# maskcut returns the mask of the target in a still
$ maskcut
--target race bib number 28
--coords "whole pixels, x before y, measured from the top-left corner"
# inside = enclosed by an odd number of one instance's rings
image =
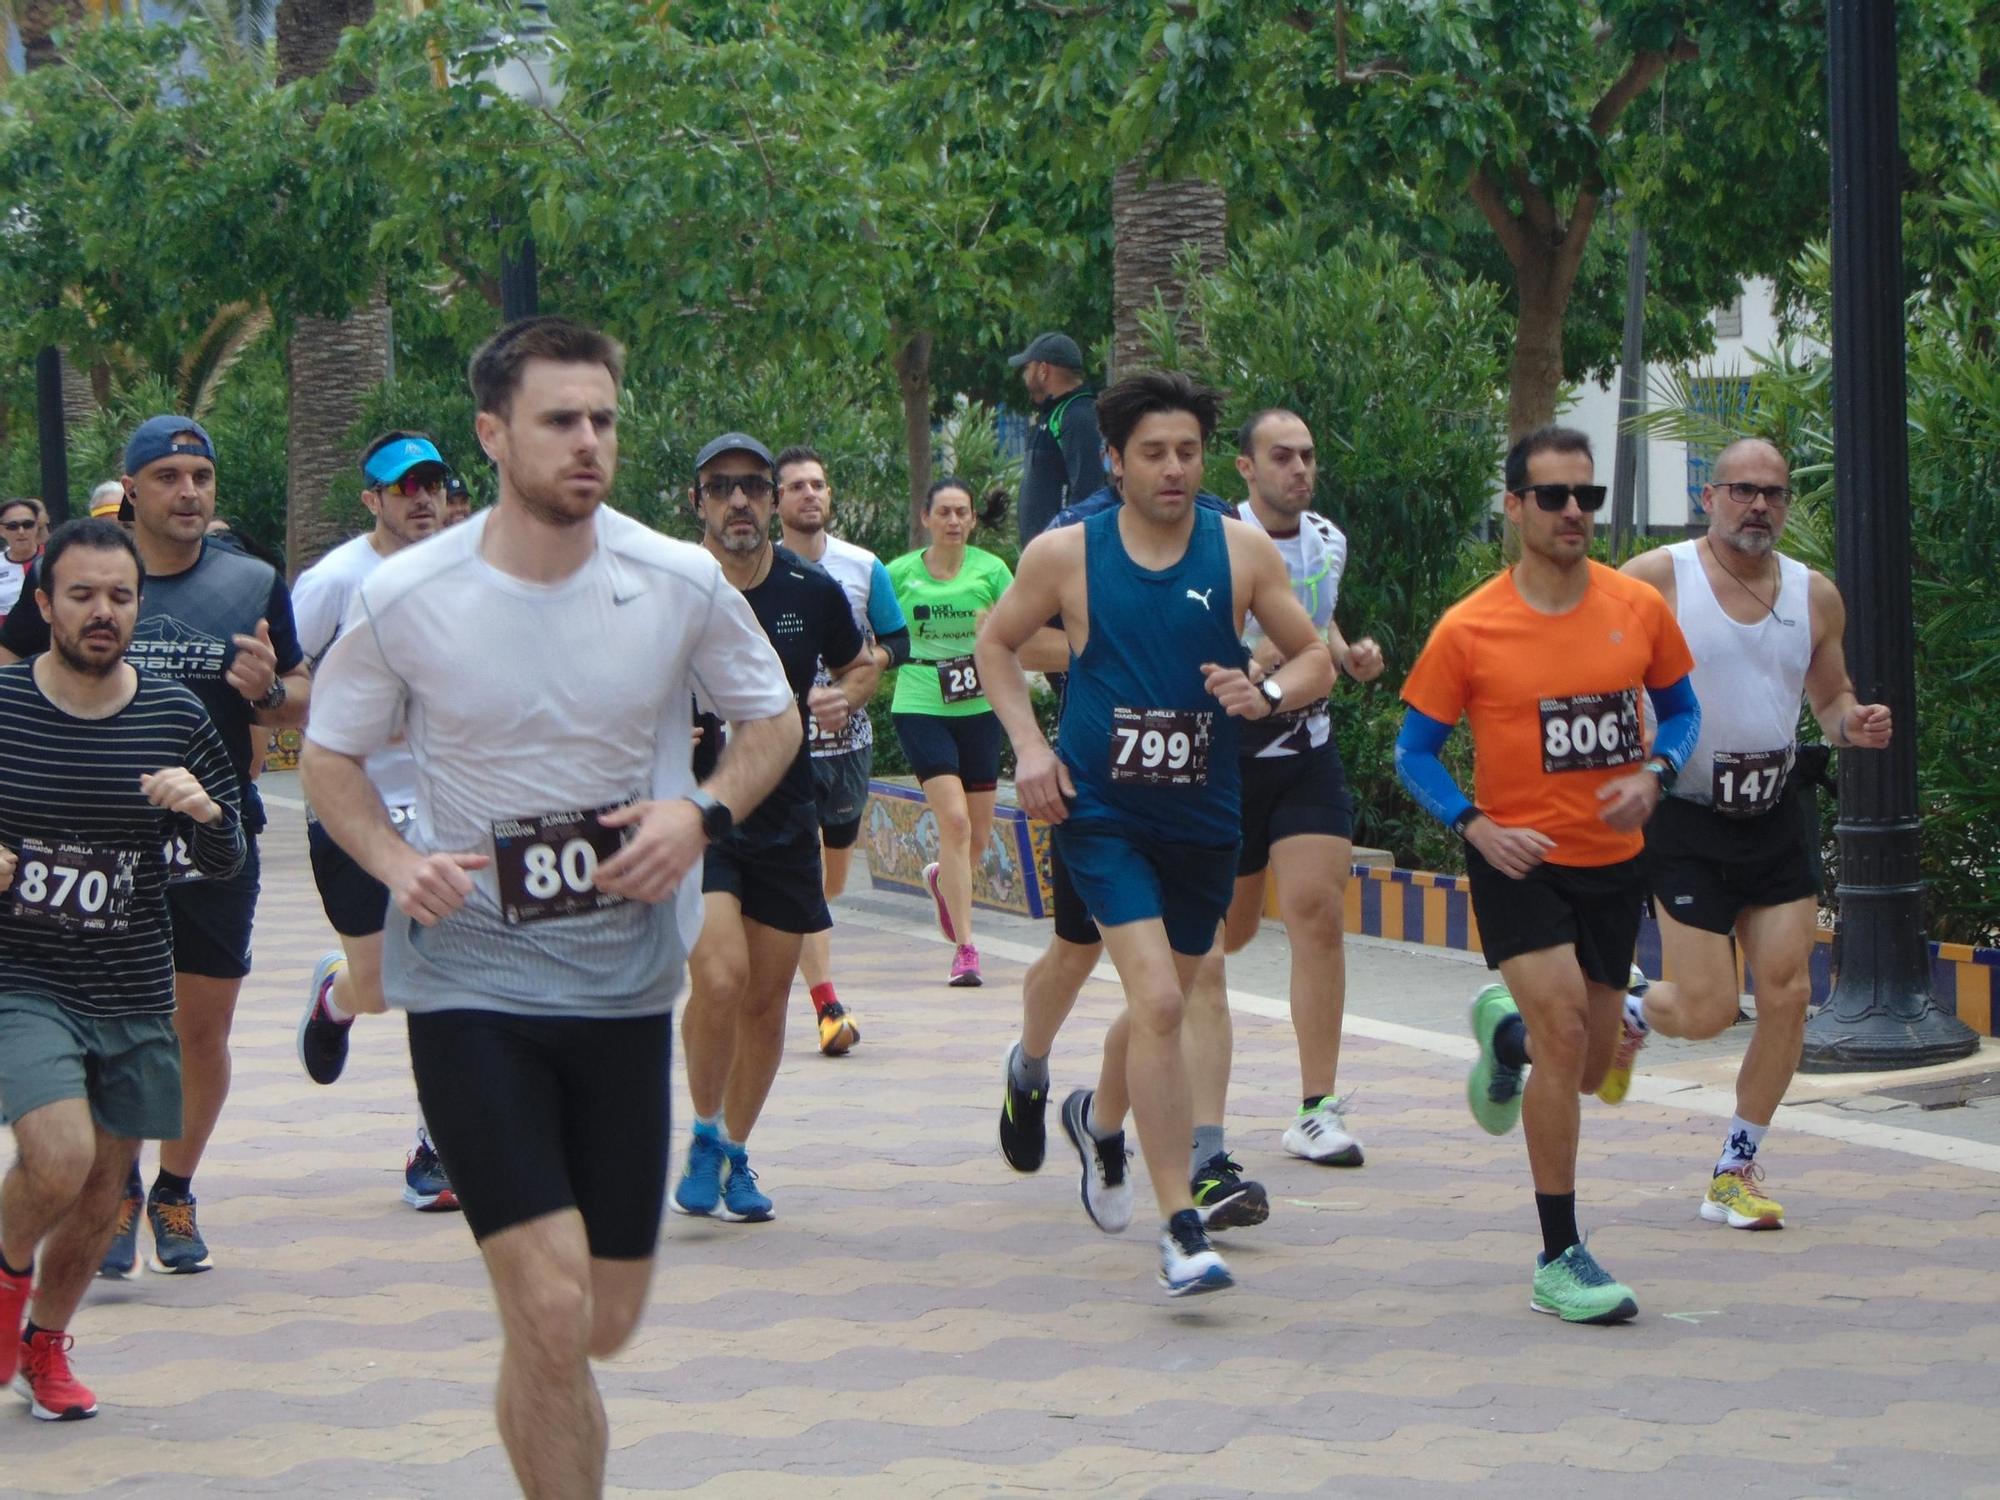
[[[594,881],[599,863],[615,854],[625,842],[624,830],[606,827],[598,821],[598,813],[612,810],[612,806],[584,811],[565,811],[493,824],[496,875],[503,918],[510,925],[572,917],[623,903],[625,897],[596,890]]]
[[[123,932],[129,928],[128,901],[135,888],[136,851],[63,843],[52,844],[28,836],[21,840],[17,869],[10,892],[14,917],[80,932]]]
[[[1110,749],[1112,782],[1157,787],[1186,787],[1207,785],[1212,715],[1204,711],[1118,708],[1113,708]]]
[[[1545,699],[1539,702],[1544,772],[1551,773],[1614,768],[1638,762],[1643,758],[1637,691],[1630,689],[1618,692]]]

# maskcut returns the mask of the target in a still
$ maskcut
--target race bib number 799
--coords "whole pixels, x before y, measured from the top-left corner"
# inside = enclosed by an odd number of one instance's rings
[[[1644,757],[1636,689],[1617,692],[1544,699],[1539,702],[1544,772],[1551,773],[1614,768],[1638,762]]]

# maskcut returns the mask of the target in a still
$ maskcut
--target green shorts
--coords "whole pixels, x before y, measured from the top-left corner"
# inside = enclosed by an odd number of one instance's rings
[[[151,1014],[96,1018],[75,1014],[47,996],[0,992],[0,1117],[16,1122],[39,1108],[66,1099],[86,1099],[100,1128],[123,1139],[177,1140],[183,1131],[180,1046],[171,1015]]]

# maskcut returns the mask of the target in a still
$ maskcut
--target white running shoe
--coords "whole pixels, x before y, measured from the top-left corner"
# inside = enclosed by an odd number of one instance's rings
[[[1345,1128],[1346,1100],[1329,1094],[1313,1110],[1302,1109],[1283,1133],[1282,1146],[1292,1155],[1320,1165],[1355,1167],[1362,1165],[1364,1158],[1360,1144]]]

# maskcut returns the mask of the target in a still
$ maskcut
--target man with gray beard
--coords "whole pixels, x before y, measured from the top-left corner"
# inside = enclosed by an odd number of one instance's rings
[[[1696,746],[1646,827],[1647,853],[1665,966],[1677,977],[1627,996],[1624,1038],[1599,1096],[1617,1104],[1628,1089],[1633,1059],[1650,1031],[1696,1040],[1717,1035],[1737,1019],[1739,996],[1732,933],[1755,977],[1756,1027],[1738,1073],[1737,1110],[1699,1211],[1702,1219],[1742,1229],[1782,1228],[1783,1208],[1758,1189],[1757,1150],[1801,1057],[1819,886],[1811,844],[1816,825],[1793,774],[1802,693],[1830,746],[1884,749],[1893,732],[1889,707],[1858,702],[1844,663],[1844,603],[1833,581],[1776,551],[1793,499],[1786,459],[1774,445],[1754,437],[1733,442],[1718,455],[1700,501],[1711,523],[1705,536],[1635,556],[1622,570],[1656,587],[1672,607],[1697,663],[1692,676],[1703,719]]]

